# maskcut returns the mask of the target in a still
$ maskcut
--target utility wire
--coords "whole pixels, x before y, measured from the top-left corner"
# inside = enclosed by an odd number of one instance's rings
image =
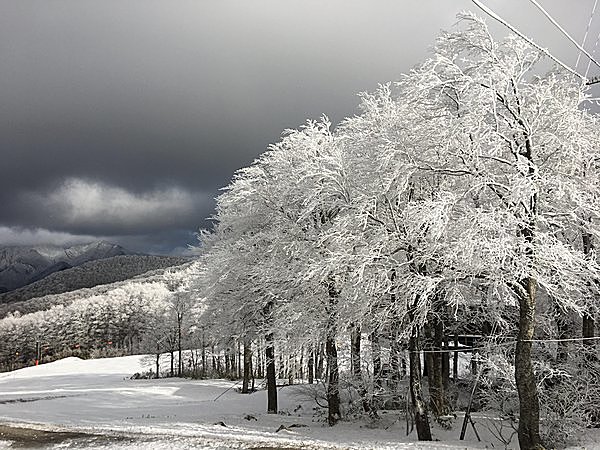
[[[476,347],[459,347],[451,349],[433,350],[418,350],[412,352],[414,353],[439,353],[470,352],[474,352],[480,350],[490,350],[490,346],[491,340],[488,340],[488,345],[484,345]],[[600,336],[593,337],[568,338],[562,339],[540,339],[522,340],[522,342],[540,343],[555,342],[565,342],[588,341],[600,340]],[[494,347],[509,346],[516,344],[519,340],[509,340],[511,341],[497,342],[493,343]]]
[[[534,4],[551,22],[554,25],[558,28],[561,33],[565,36],[582,52],[600,69],[600,63],[597,62],[592,55],[588,52],[572,38],[566,30],[562,27],[558,23],[536,0],[530,0],[530,2]]]
[[[523,342],[566,342],[583,341],[600,340],[600,336],[596,336],[594,337],[586,337],[576,338],[554,339],[541,339],[523,340]]]
[[[547,50],[543,48],[537,44],[513,26],[499,16],[490,9],[483,4],[478,0],[472,0],[473,3],[488,15],[494,19],[502,24],[514,33],[523,39],[540,52],[572,74],[585,81],[585,78],[574,70],[569,67],[564,63],[554,56]]]
[[[587,40],[588,35],[595,12],[597,6],[598,0],[595,0],[586,29],[583,40],[581,46],[584,47]],[[576,60],[576,61],[575,67],[576,71],[579,64],[582,52],[581,49]],[[588,61],[588,68],[589,66],[589,62],[591,61]],[[587,78],[587,74],[586,72],[586,76]]]
[[[600,39],[600,31],[596,39],[592,53],[593,53],[595,56],[598,45],[598,43]],[[585,76],[587,78],[590,68],[591,64],[591,62],[592,61],[588,60],[588,64],[586,69]],[[591,80],[593,81],[588,84],[593,84],[598,82],[598,77],[596,77]]]

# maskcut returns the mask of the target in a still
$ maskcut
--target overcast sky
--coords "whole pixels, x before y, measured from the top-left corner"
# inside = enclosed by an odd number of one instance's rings
[[[468,0],[126,0],[0,0],[0,244],[75,243],[101,238],[121,244],[133,250],[156,253],[178,253],[195,241],[194,234],[213,212],[214,198],[236,169],[246,166],[287,128],[292,128],[325,112],[335,122],[356,112],[357,92],[374,89],[378,82],[391,81],[424,59],[440,30],[451,28],[459,11],[477,8]],[[482,0],[486,4],[573,67],[579,52],[526,0]],[[581,43],[594,0],[538,0]],[[591,52],[600,30],[599,7],[586,46]]]

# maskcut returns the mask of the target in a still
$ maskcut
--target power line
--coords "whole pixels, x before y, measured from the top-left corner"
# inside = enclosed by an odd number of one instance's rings
[[[592,53],[593,53],[595,56],[598,45],[598,43],[600,39],[600,32],[599,32],[596,39]],[[589,61],[588,59],[588,64],[586,70],[585,75],[586,79],[587,77],[590,69],[591,63],[590,59]],[[591,80],[595,82],[591,83],[588,84],[593,84],[598,82],[598,76]]]
[[[569,34],[536,0],[530,0],[530,2],[534,4],[551,22],[556,27],[558,28],[561,33],[565,36],[582,52],[600,69],[600,63],[597,62],[592,55],[588,52],[573,39]]]
[[[475,352],[479,350],[490,350],[492,342],[488,341],[487,345],[467,347],[459,347],[450,349],[430,350],[425,349],[413,351],[413,353],[449,353],[460,352],[464,353]],[[600,336],[593,337],[568,338],[560,339],[540,339],[522,340],[521,342],[539,343],[562,342],[568,342],[591,341],[600,340]],[[493,342],[493,347],[508,346],[515,345],[519,340],[509,340],[511,341],[497,342]],[[501,337],[500,335],[495,337]]]
[[[583,341],[600,340],[600,336],[596,336],[594,337],[584,337],[576,338],[554,339],[541,339],[523,340],[523,342],[566,342]]]
[[[595,0],[586,29],[583,40],[581,46],[584,47],[587,40],[587,38],[595,12],[598,1],[599,0]],[[582,52],[580,51],[578,54],[577,60],[576,61],[575,68],[576,70],[579,64]],[[587,77],[587,72],[586,75]]]
[[[536,49],[545,55],[550,59],[559,65],[572,74],[585,81],[585,78],[574,70],[569,67],[545,49],[540,46],[517,29],[506,21],[500,17],[490,9],[484,5],[478,0],[472,0],[473,3],[488,15],[506,27],[514,33],[523,39]]]

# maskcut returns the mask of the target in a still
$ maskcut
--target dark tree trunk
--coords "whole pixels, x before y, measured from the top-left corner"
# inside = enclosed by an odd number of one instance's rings
[[[423,397],[421,379],[420,347],[418,343],[418,329],[413,324],[413,330],[410,337],[408,346],[409,354],[409,385],[412,408],[413,408],[418,439],[422,441],[430,441],[432,439],[429,421],[426,404]]]
[[[239,340],[237,343],[237,364],[238,372],[237,377],[242,379],[243,375],[243,371],[244,369],[242,361],[242,356],[241,343]]]
[[[182,320],[178,314],[177,322],[178,330],[178,364],[177,373],[178,377],[181,377],[183,369],[182,350]]]
[[[315,378],[320,379],[322,379],[323,375],[324,363],[324,344],[319,344],[318,349],[318,351],[316,355],[317,361],[317,368],[315,376]]]
[[[158,379],[159,377],[159,365],[161,352],[160,354],[160,348],[157,343],[156,365],[156,374],[155,378]]]
[[[206,349],[205,336],[204,327],[202,327],[202,370],[201,374],[202,378],[206,378],[207,371],[206,370]]]
[[[448,400],[447,395],[449,387],[450,371],[450,354],[448,350],[448,342],[445,336],[444,338],[442,348],[443,348],[442,359],[442,374],[443,386],[446,397],[446,401]]]
[[[326,350],[328,373],[328,380],[326,393],[328,405],[328,424],[331,426],[335,425],[341,417],[340,408],[339,385],[339,375],[337,349],[335,341],[337,333],[336,317],[337,313],[337,305],[339,292],[336,289],[334,281],[330,281],[328,289],[329,293],[328,317],[326,335]]]
[[[381,370],[382,372],[381,355],[381,349],[379,340],[379,336],[378,332],[374,330],[370,335],[371,345],[371,349],[373,368],[373,377],[374,389],[376,393],[382,389]]]
[[[392,333],[390,345],[390,374],[391,400],[390,409],[399,409],[401,405],[400,382],[400,344],[397,329],[398,323],[393,324],[394,329]]]
[[[285,367],[282,355],[280,351],[279,358],[279,365],[278,378],[281,379],[286,378]]]
[[[361,357],[360,353],[361,343],[361,331],[359,326],[352,324],[350,327],[351,349],[351,371],[355,379],[362,379],[361,368]]]
[[[351,363],[353,379],[356,384],[356,388],[360,396],[361,396],[363,408],[365,412],[370,412],[371,408],[367,390],[362,376],[361,363],[361,328],[357,325],[353,325],[351,328]]]
[[[256,366],[257,376],[259,378],[264,378],[265,371],[263,365],[263,361],[261,356],[262,354],[262,348],[259,341],[257,345],[257,353],[256,351],[257,357],[257,362]]]
[[[427,377],[429,386],[431,384],[431,377],[432,379],[434,361],[433,360],[434,356],[432,351],[433,349],[433,337],[432,333],[431,328],[428,323],[423,328],[423,333],[424,337],[423,341],[424,355],[424,367],[422,375],[423,377]]]
[[[595,322],[592,316],[588,314],[584,314],[583,318],[582,335],[585,339],[584,342],[587,346],[591,343],[589,339],[595,337]]]
[[[582,326],[582,337],[585,338],[583,342],[586,348],[585,356],[588,361],[593,361],[597,360],[597,356],[595,351],[596,347],[594,339],[595,335],[595,322],[594,317],[586,313],[585,313],[583,317]]]
[[[334,335],[327,335],[326,344],[326,350],[328,369],[327,401],[328,403],[328,422],[331,427],[341,418],[340,410],[339,387],[339,374],[337,356],[337,350]]]
[[[242,393],[249,393],[249,386],[251,374],[252,353],[251,348],[251,343],[247,339],[244,343],[243,354],[243,376]]]
[[[290,355],[287,359],[287,376],[289,385],[293,385],[294,383],[295,371],[295,357],[294,357]]]
[[[582,336],[585,350],[584,357],[587,362],[597,366],[598,356],[597,347],[597,343],[594,339],[595,335],[595,317],[586,311],[583,316],[582,325]],[[594,247],[592,237],[589,233],[583,233],[583,247],[586,258],[591,257]],[[600,406],[593,404],[589,409],[588,413],[594,425],[597,426],[600,424]],[[597,371],[592,371],[592,383],[597,384],[600,382]]]
[[[554,309],[553,313],[557,329],[557,337],[559,340],[571,338],[572,331],[571,320],[570,316],[560,309],[554,301]],[[559,341],[557,344],[557,350],[556,363],[566,363],[569,355],[569,346],[567,341]]]
[[[432,351],[430,361],[430,371],[428,379],[429,384],[430,400],[431,407],[433,414],[437,417],[447,414],[448,410],[446,396],[444,388],[443,365],[443,358],[442,347],[444,334],[442,321],[437,318],[433,318],[433,340],[431,348]]]
[[[597,356],[595,352],[596,345],[593,339],[595,336],[595,321],[593,316],[587,312],[583,314],[582,331],[582,337],[587,339],[583,341],[587,349],[586,357],[591,360],[596,360]],[[590,257],[594,248],[592,237],[589,233],[583,233],[582,237],[584,254],[586,255],[586,259]]]
[[[174,375],[174,352],[172,349],[170,352],[170,376],[173,377]]]
[[[453,344],[454,348],[453,357],[453,382],[456,383],[458,379],[458,375],[459,355],[458,349],[459,343],[458,334],[454,334],[454,339]]]
[[[211,350],[211,356],[212,370],[213,374],[215,373],[216,369],[216,360],[215,351],[215,347],[216,346],[212,345]]]
[[[520,315],[518,337],[515,352],[515,377],[520,403],[520,410],[518,430],[519,447],[524,450],[537,450],[542,448],[539,430],[539,403],[535,378],[531,361],[532,339],[534,334],[535,324],[535,304],[537,283],[535,279],[528,277],[521,283],[524,290],[519,299]]]
[[[274,339],[273,333],[266,334],[266,347],[265,351],[267,383],[267,393],[268,401],[267,412],[270,414],[277,414],[277,394],[276,377],[275,362]]]
[[[307,366],[308,374],[308,383],[313,385],[314,381],[314,354],[312,346],[310,348],[309,346],[308,357],[308,362]]]

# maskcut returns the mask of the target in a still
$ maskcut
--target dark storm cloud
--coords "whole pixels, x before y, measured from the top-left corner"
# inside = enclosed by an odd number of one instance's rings
[[[12,230],[11,239],[54,235],[56,239],[96,236],[124,237],[139,249],[158,241],[161,252],[182,245],[213,211],[212,198],[238,168],[248,164],[286,129],[325,112],[335,121],[355,112],[356,92],[373,89],[377,83],[392,80],[423,59],[441,28],[450,28],[458,11],[475,8],[468,0],[318,0],[220,1],[62,0],[51,1],[6,0],[0,18],[0,226]],[[578,53],[526,0],[490,0],[486,3],[567,62],[573,65]],[[567,2],[555,0],[542,3],[580,41],[594,1]],[[589,37],[593,43],[600,27],[599,16]]]

